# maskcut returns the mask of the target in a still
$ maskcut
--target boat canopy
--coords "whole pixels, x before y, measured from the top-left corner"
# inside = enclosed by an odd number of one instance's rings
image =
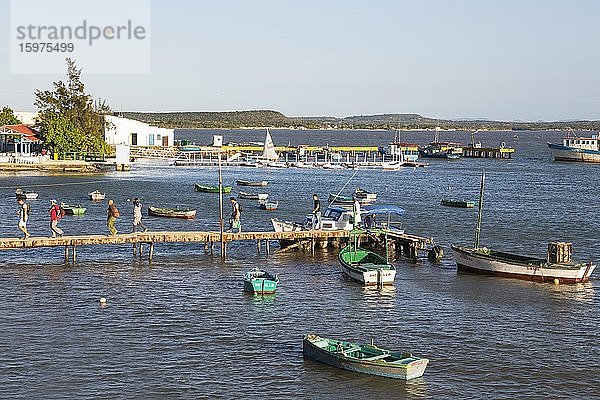
[[[397,206],[393,205],[369,205],[361,207],[365,214],[395,214],[401,216],[405,214],[405,210]]]

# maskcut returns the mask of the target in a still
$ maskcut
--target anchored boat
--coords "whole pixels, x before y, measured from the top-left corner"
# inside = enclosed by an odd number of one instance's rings
[[[589,137],[567,137],[563,138],[563,145],[546,142],[552,152],[553,158],[557,161],[572,161],[598,163],[600,162],[600,139],[597,134],[594,134]]]
[[[38,198],[38,193],[25,191],[19,188],[15,190],[15,194],[17,199],[21,199],[34,200]]]
[[[459,271],[470,272],[541,282],[553,282],[557,279],[559,283],[574,283],[587,281],[596,267],[591,263],[575,263],[571,262],[572,248],[572,243],[553,242],[548,245],[547,259],[525,256],[493,250],[479,246],[479,236],[481,228],[481,220],[485,182],[485,174],[482,174],[477,225],[475,240],[475,245],[471,247],[454,245],[452,247],[454,258]]]
[[[86,207],[82,207],[81,205],[71,205],[64,203],[60,203],[60,207],[64,209],[65,213],[65,214],[79,216],[84,215],[84,214],[87,209]]]
[[[242,191],[239,192],[239,197],[242,198],[246,199],[263,200],[267,200],[269,196],[267,193],[250,193]]]
[[[244,276],[244,290],[251,293],[256,294],[270,294],[275,293],[279,280],[276,274],[274,275],[259,268],[254,268],[246,273]]]
[[[276,201],[260,201],[260,199],[258,205],[260,206],[258,207],[264,210],[271,211],[277,210],[278,206],[278,202]]]
[[[342,271],[351,278],[366,285],[390,285],[394,283],[396,272],[396,268],[383,257],[378,254],[368,250],[358,247],[353,244],[350,244],[340,250],[338,257],[341,265]]]
[[[195,191],[197,192],[212,193],[219,193],[219,186],[203,185],[204,184],[195,183]],[[222,187],[223,193],[230,193],[233,187],[229,186],[224,186]]]
[[[259,186],[263,187],[268,185],[268,181],[252,181],[240,180],[236,180],[236,184],[240,186]]]
[[[193,219],[195,218],[197,210],[188,208],[184,209],[175,208],[164,208],[158,207],[148,206],[148,215],[151,216],[165,217],[172,218]]]
[[[441,201],[441,205],[452,207],[463,208],[473,208],[475,204],[475,202],[462,200],[462,201],[450,199],[442,199]]]
[[[99,191],[100,190],[96,190],[87,194],[90,200],[95,201],[100,201],[105,199],[106,195],[106,194]]]
[[[377,347],[373,344],[358,344],[351,342],[325,338],[312,334],[308,334],[303,337],[303,355],[312,359],[338,368],[360,373],[398,379],[408,380],[421,377],[424,373],[430,360],[414,356],[410,353],[391,351]]]

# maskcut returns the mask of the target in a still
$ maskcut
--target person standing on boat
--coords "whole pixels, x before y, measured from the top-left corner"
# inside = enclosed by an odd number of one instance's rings
[[[22,231],[24,235],[23,239],[26,239],[30,237],[30,235],[27,229],[27,223],[29,215],[29,208],[28,203],[27,205],[21,197],[16,201],[19,205],[19,209],[16,213],[19,217],[18,228]]]
[[[51,200],[51,206],[49,210],[51,224],[50,225],[52,233],[52,238],[61,237],[63,236],[63,231],[57,226],[59,221],[64,215],[64,210],[58,205],[56,200]]]
[[[354,224],[354,228],[360,228],[362,220],[361,215],[360,203],[357,197],[358,196],[353,196],[354,201],[353,204]]]
[[[142,204],[139,198],[134,198],[132,202],[133,206],[133,226],[132,233],[136,233],[138,225],[145,233],[149,229],[143,224],[142,219]]]
[[[317,194],[313,194],[313,203],[314,203],[312,212],[314,216],[313,227],[313,229],[320,229],[321,227],[321,216],[322,214],[321,210],[321,206],[319,198]]]
[[[235,197],[231,197],[230,200],[232,207],[232,211],[230,219],[230,231],[236,233],[242,232],[241,231],[241,220],[240,222],[241,213],[240,206]]]
[[[109,201],[108,199],[107,220],[107,226],[111,235],[115,235],[119,232],[118,231],[115,226],[115,223],[120,214],[117,208],[112,199],[110,199]]]

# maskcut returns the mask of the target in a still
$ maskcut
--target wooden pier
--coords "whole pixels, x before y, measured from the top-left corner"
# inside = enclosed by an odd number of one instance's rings
[[[56,238],[42,237],[31,237],[27,239],[11,238],[0,238],[0,250],[28,250],[45,247],[64,247],[65,261],[75,263],[77,259],[77,248],[81,246],[104,245],[121,245],[128,244],[133,246],[133,254],[143,256],[143,245],[148,245],[147,255],[150,262],[153,257],[155,243],[203,243],[204,250],[213,254],[216,244],[220,244],[220,252],[222,257],[226,257],[228,243],[236,241],[256,241],[258,253],[264,245],[264,250],[268,255],[270,251],[269,241],[282,239],[295,242],[309,248],[314,252],[315,244],[320,240],[327,239],[331,242],[339,245],[346,243],[351,231],[343,230],[308,230],[289,232],[261,232],[221,233],[217,231],[166,231],[142,232],[109,236],[102,235],[65,236]],[[375,246],[386,242],[383,238],[387,233],[388,238],[387,242],[391,249],[400,249],[411,258],[417,258],[417,250],[426,250],[428,244],[433,243],[432,239],[412,235],[395,233],[391,231],[375,230],[373,231],[362,231],[358,234],[358,238],[361,242]]]

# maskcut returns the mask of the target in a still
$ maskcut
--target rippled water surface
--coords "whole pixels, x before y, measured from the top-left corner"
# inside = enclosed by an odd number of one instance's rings
[[[232,244],[226,261],[204,252],[201,244],[157,244],[153,263],[133,257],[129,246],[79,248],[77,265],[64,265],[62,248],[0,252],[0,398],[433,398],[594,398],[600,392],[598,316],[600,312],[597,279],[584,284],[560,286],[457,273],[449,252],[440,264],[398,258],[396,286],[381,290],[366,289],[346,278],[339,270],[334,248],[311,254],[289,251],[257,254],[254,242]],[[514,161],[470,160],[431,162],[430,167],[390,172],[359,171],[348,187],[363,186],[378,192],[381,203],[393,203],[407,209],[402,221],[407,232],[433,237],[442,246],[473,241],[476,212],[439,206],[442,196],[477,200],[480,170],[485,169],[488,176],[481,243],[492,247],[543,256],[549,240],[572,240],[576,259],[599,260],[598,166],[552,162],[544,143],[559,139],[559,133],[480,133],[483,144],[505,143],[518,149]],[[34,236],[49,235],[46,212],[50,198],[88,206],[85,217],[66,217],[61,223],[66,233],[105,233],[105,204],[88,202],[85,195],[98,187],[116,201],[123,215],[116,224],[121,232],[128,232],[131,209],[125,198],[139,196],[145,204],[193,206],[199,209],[196,221],[144,218],[152,230],[195,230],[218,229],[218,197],[193,192],[193,182],[216,183],[217,170],[179,167],[139,167],[128,173],[83,176],[0,174],[0,211],[6,217],[0,235],[13,238],[18,233],[14,187],[38,190],[41,199],[32,202],[33,212],[30,228]],[[366,342],[372,339],[382,347],[407,350],[431,360],[424,377],[407,383],[343,371],[302,358],[301,336],[309,332]],[[355,171],[233,169],[224,170],[224,182],[232,184],[236,179],[269,180],[268,194],[281,205],[277,211],[265,212],[244,200],[243,229],[270,230],[269,217],[301,220],[310,209],[312,192],[326,196],[342,187]],[[393,132],[306,132],[272,131],[276,144],[386,144]],[[281,283],[275,296],[251,297],[242,292],[242,274],[255,265],[280,274]],[[224,131],[226,141],[261,141],[264,132]],[[213,131],[181,131],[177,136],[208,143]],[[411,133],[401,139],[425,143],[432,139],[428,133]],[[441,139],[468,141],[468,134],[454,133]],[[106,297],[108,306],[99,308],[98,298]]]

